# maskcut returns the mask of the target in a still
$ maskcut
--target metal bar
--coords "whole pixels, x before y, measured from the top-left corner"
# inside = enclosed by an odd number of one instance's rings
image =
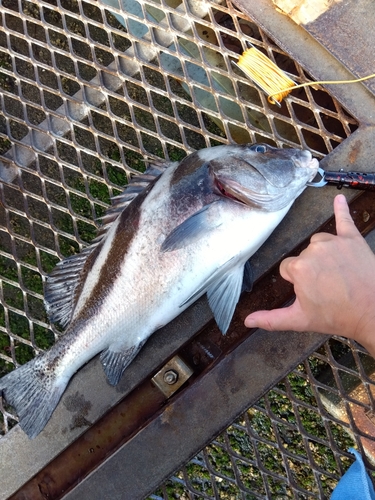
[[[45,498],[61,499],[102,498],[106,495],[120,499],[125,491],[128,498],[140,499],[157,487],[161,480],[173,471],[206,444],[223,425],[218,417],[231,421],[252,403],[256,402],[269,388],[280,380],[320,345],[326,340],[321,334],[308,333],[303,335],[291,332],[269,334],[264,331],[251,331],[244,327],[243,320],[250,311],[265,308],[282,307],[293,299],[293,286],[278,275],[278,263],[255,283],[250,305],[248,295],[242,296],[227,335],[223,336],[213,321],[179,351],[179,355],[194,366],[194,374],[187,385],[166,403],[166,399],[160,391],[151,384],[152,373],[125,398],[12,496],[9,500],[37,500]],[[375,228],[375,197],[366,191],[351,202],[351,212],[358,228],[364,236]],[[330,218],[318,231],[335,232],[334,219]],[[295,248],[289,255],[297,255],[309,244],[309,237]],[[210,411],[210,419],[202,419],[203,407]],[[150,481],[150,470],[143,463],[153,464],[153,475]],[[95,480],[83,480],[95,470]],[[111,470],[111,491],[108,490],[109,467]],[[176,448],[183,452],[177,461]],[[119,473],[113,475],[113,468],[117,468]],[[194,440],[189,433],[195,432]]]

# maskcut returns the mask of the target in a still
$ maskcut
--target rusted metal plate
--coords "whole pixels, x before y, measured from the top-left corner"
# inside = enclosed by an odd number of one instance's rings
[[[292,351],[285,346],[286,338],[295,345],[304,356],[308,355],[312,346],[317,347],[322,341],[321,336],[310,334],[303,336],[288,332],[273,334],[259,331],[251,337],[213,368],[209,375],[204,376],[188,387],[183,398],[177,398],[170,403],[162,414],[156,417],[130,441],[127,446],[119,450],[112,459],[105,462],[88,481],[82,483],[64,498],[68,500],[87,498],[102,499],[104,494],[114,499],[130,498],[134,500],[141,499],[151,492],[180,465],[197,452],[197,443],[208,443],[224,426],[224,421],[232,421],[239,413],[239,408],[245,408],[260,397],[263,392],[277,381],[282,373],[286,374],[294,366],[295,359]],[[264,378],[267,374],[273,381],[268,387],[264,387]]]

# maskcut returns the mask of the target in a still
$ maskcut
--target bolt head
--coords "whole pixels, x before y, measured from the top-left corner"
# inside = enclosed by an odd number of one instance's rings
[[[167,385],[172,385],[176,383],[178,379],[178,374],[176,371],[172,370],[167,370],[169,371],[166,371],[163,378],[165,383],[169,384]]]

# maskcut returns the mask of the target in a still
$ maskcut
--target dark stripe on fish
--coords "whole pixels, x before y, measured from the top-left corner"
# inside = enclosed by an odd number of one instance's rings
[[[190,175],[199,169],[205,162],[205,161],[200,158],[199,151],[191,154],[184,158],[180,163],[173,174],[171,181],[171,186],[178,185],[182,181],[187,181],[189,175]]]
[[[128,250],[137,232],[139,225],[141,211],[141,207],[145,199],[152,189],[158,179],[156,179],[141,192],[119,216],[119,222],[110,250],[100,271],[99,278],[92,291],[85,305],[74,322],[90,318],[95,310],[105,299],[112,289],[118,276],[123,262],[125,261]],[[86,262],[84,270],[84,276],[86,276],[92,267],[102,247],[105,243],[105,238],[94,252],[94,255]]]
[[[169,230],[175,229],[175,226],[195,213],[205,206],[217,200],[220,194],[216,189],[212,173],[211,174],[209,163],[201,161],[196,157],[195,166],[187,161],[180,164],[173,173],[171,181],[170,210],[170,216],[174,221],[174,225]]]

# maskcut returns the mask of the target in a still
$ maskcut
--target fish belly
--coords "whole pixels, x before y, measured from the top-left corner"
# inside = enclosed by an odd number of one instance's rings
[[[138,269],[131,269],[125,264],[121,278],[125,286],[120,294],[134,311],[126,313],[128,327],[125,335],[127,339],[136,342],[146,338],[159,328],[170,322],[192,303],[188,299],[193,296],[195,300],[206,292],[205,284],[209,283],[213,275],[218,277],[238,267],[243,268],[246,262],[266,240],[288,211],[290,205],[277,212],[264,212],[240,206],[230,210],[219,206],[217,215],[221,220],[221,225],[213,231],[208,231],[207,236],[197,243],[174,251],[162,253],[155,247],[153,252],[143,255],[143,265]],[[142,252],[142,241],[133,249],[139,256]],[[131,290],[128,288],[129,282],[137,282],[137,286]]]

